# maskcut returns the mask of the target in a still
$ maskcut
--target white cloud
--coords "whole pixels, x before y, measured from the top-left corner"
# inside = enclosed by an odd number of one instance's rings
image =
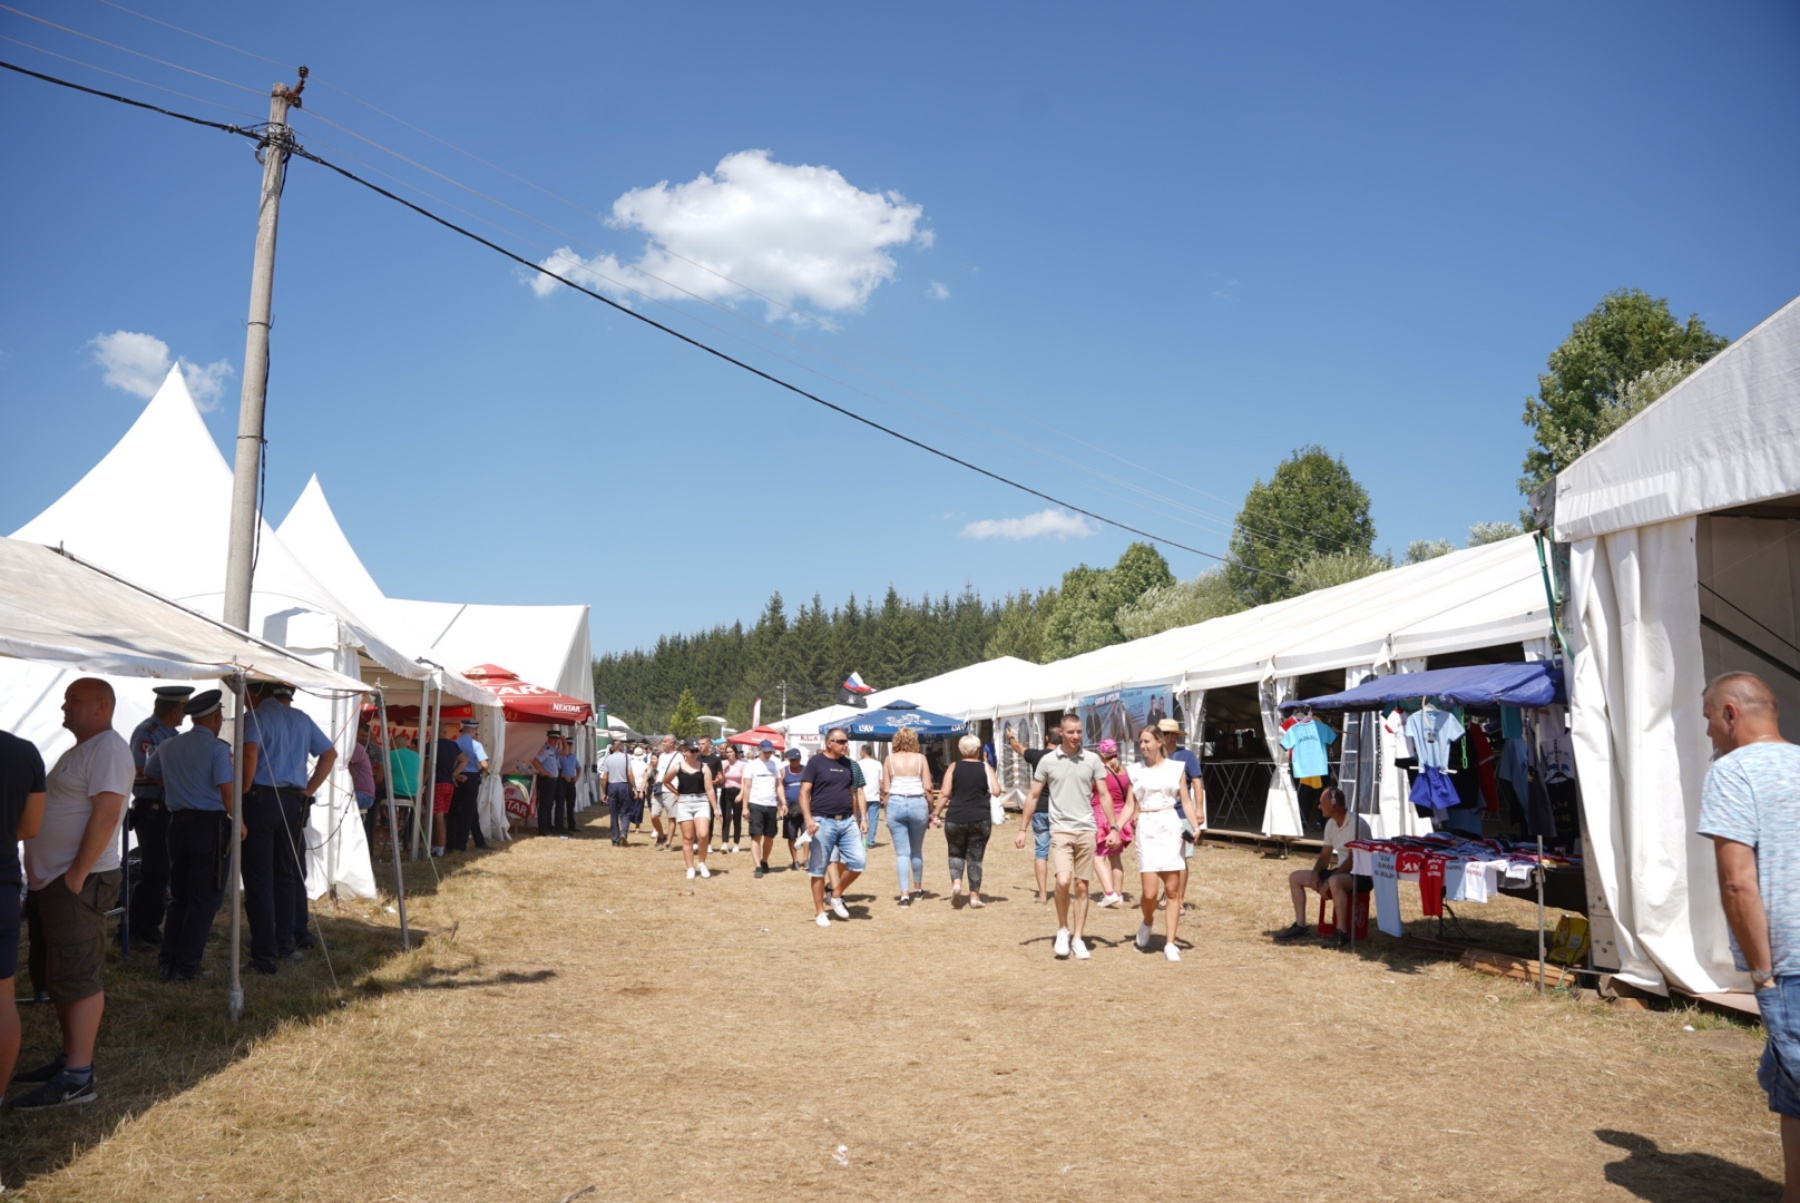
[[[961,532],[962,537],[978,539],[1002,539],[1019,540],[1047,537],[1053,537],[1062,540],[1072,537],[1089,537],[1098,533],[1098,529],[1080,515],[1057,509],[1046,509],[1022,517],[999,519],[982,519],[965,525]]]
[[[745,150],[724,157],[713,171],[681,184],[660,183],[628,192],[615,201],[608,224],[641,232],[650,244],[634,262],[604,252],[587,259],[565,246],[541,262],[541,266],[624,300],[635,290],[661,301],[691,295],[728,303],[751,299],[747,289],[787,306],[808,306],[829,312],[861,310],[874,290],[894,277],[898,267],[891,250],[909,245],[930,247],[934,233],[923,224],[923,209],[896,192],[879,193],[859,190],[831,167],[779,164],[764,150]],[[547,296],[560,286],[545,275],[533,275],[529,283],[538,296]]]
[[[929,299],[937,301],[947,300],[952,295],[950,289],[940,281],[932,280],[929,284],[926,294]]]
[[[184,357],[173,362],[167,343],[149,334],[120,330],[95,336],[87,345],[93,349],[93,361],[103,369],[103,382],[109,386],[142,398],[151,398],[162,384],[174,362],[179,363],[190,392],[199,408],[206,412],[214,409],[223,394],[226,382],[236,373],[233,365],[225,359],[203,366]]]

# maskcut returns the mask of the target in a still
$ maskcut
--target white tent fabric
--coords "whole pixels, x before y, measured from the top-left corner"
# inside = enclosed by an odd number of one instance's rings
[[[1730,963],[1710,842],[1694,834],[1700,791],[1711,750],[1700,712],[1700,694],[1708,669],[1703,613],[1740,565],[1734,553],[1721,565],[1710,548],[1705,578],[1697,548],[1700,522],[1721,523],[1709,514],[1792,499],[1800,492],[1800,305],[1799,298],[1775,313],[1558,475],[1555,508],[1557,538],[1571,544],[1567,626],[1575,659],[1569,675],[1574,744],[1591,862],[1600,890],[1595,913],[1610,912],[1622,978],[1656,992],[1671,985],[1696,994],[1746,986]],[[1792,593],[1791,555],[1779,554],[1756,594]],[[1778,548],[1795,523],[1762,524]]]
[[[958,718],[986,716],[981,705],[993,696],[1006,696],[1029,687],[1027,683],[1041,670],[1040,666],[1013,656],[1002,656],[906,685],[878,689],[865,697],[869,709],[902,699],[928,710]],[[791,717],[776,723],[792,737],[804,739],[865,711],[854,707],[833,705]]]

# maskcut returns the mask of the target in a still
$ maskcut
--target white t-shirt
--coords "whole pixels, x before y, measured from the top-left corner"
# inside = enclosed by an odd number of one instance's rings
[[[764,761],[759,757],[744,763],[741,786],[746,796],[748,805],[774,807],[779,806],[781,762],[777,760]]]
[[[645,787],[649,774],[649,761],[646,755],[636,754],[631,757],[630,770],[634,789],[641,790]]]
[[[66,873],[74,861],[93,810],[92,797],[104,793],[114,793],[129,798],[136,770],[127,742],[110,728],[66,750],[46,779],[46,806],[38,835],[24,842],[24,862],[29,890],[37,890]],[[116,869],[120,866],[118,829],[116,822],[91,873]]]
[[[1352,840],[1369,840],[1370,834],[1365,816],[1347,814],[1343,823],[1328,818],[1324,824],[1323,843],[1333,850],[1333,864],[1336,870],[1347,871],[1352,863],[1352,852],[1347,846]]]
[[[664,784],[669,773],[677,764],[682,762],[683,758],[680,752],[666,752],[658,754],[654,779],[654,787],[656,792],[668,792],[668,787]]]
[[[871,757],[863,757],[856,761],[864,777],[864,795],[866,800],[872,802],[878,801],[881,796],[880,789],[883,776],[883,767],[880,761]]]
[[[1153,767],[1143,764],[1128,765],[1127,771],[1141,812],[1148,813],[1173,809],[1180,797],[1181,786],[1186,774],[1186,764],[1168,757]]]

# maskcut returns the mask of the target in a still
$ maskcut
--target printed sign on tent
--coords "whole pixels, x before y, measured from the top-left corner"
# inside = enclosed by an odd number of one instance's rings
[[[1085,743],[1090,747],[1107,738],[1117,740],[1122,750],[1134,747],[1138,732],[1146,725],[1152,725],[1172,714],[1172,690],[1168,685],[1163,687],[1116,690],[1082,699],[1079,704]]]

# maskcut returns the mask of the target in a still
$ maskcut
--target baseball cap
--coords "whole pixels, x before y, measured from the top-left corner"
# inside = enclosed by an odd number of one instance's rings
[[[760,751],[774,751],[774,745],[771,740],[765,739],[759,742],[758,747]]]
[[[801,751],[797,748],[789,748],[786,753],[787,759],[801,759]]]

